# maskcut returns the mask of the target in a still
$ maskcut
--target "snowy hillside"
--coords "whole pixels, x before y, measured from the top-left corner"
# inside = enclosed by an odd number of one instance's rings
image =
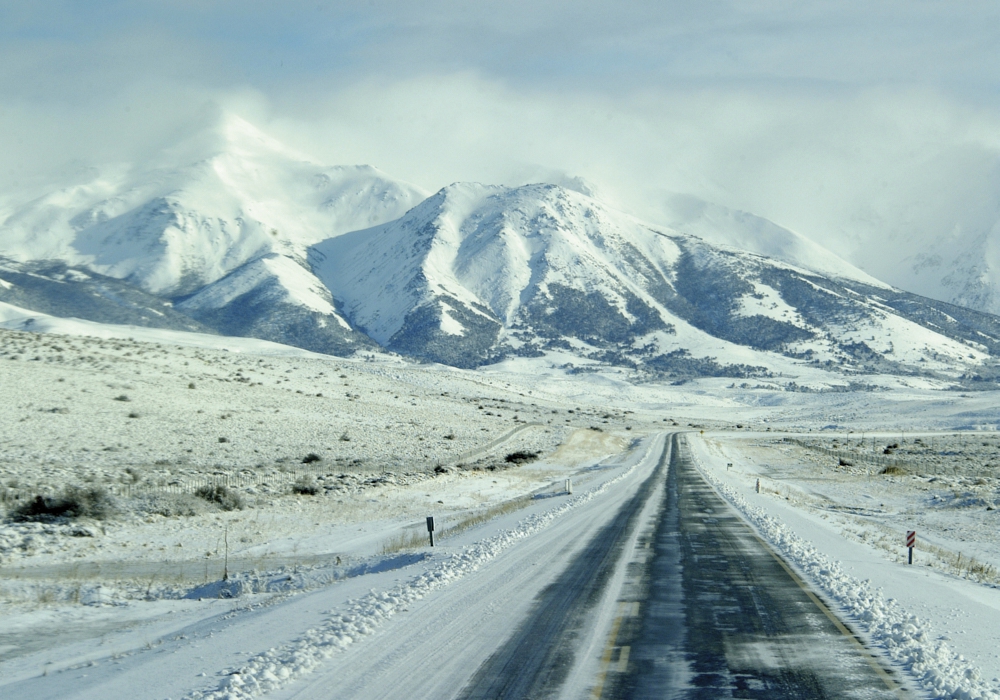
[[[172,303],[119,280],[79,267],[71,266],[59,261],[45,261],[21,263],[0,257],[0,302],[58,317],[73,317],[106,324],[117,324],[210,333],[210,329],[174,309]]]
[[[656,220],[675,230],[696,236],[714,245],[733,248],[775,259],[831,277],[859,280],[874,286],[887,286],[884,282],[870,275],[802,235],[751,213],[732,209],[687,195],[671,195],[664,204]]]
[[[927,374],[964,372],[1000,348],[1000,321],[895,291],[835,258],[820,259],[817,248],[786,232],[785,251],[812,258],[841,273],[832,277],[671,230],[657,230],[580,193],[547,184],[507,188],[458,183],[443,189],[397,221],[325,241],[313,247],[310,261],[316,273],[342,304],[347,319],[381,344],[402,353],[459,366],[475,366],[513,356],[539,356],[548,351],[568,351],[588,360],[636,367],[673,376],[761,376],[787,367],[789,359],[853,373]]]
[[[1000,313],[1000,223],[991,231],[952,231],[949,235],[930,241],[917,252],[906,257],[895,272],[900,284],[957,304],[995,314]]]
[[[546,358],[579,371],[627,366],[650,378],[799,376],[806,365],[833,373],[915,375],[938,379],[999,376],[991,356],[1000,354],[999,319],[894,290],[801,236],[759,217],[688,198],[671,199],[663,217],[671,226],[655,227],[601,203],[587,188],[539,184],[510,188],[460,182],[429,196],[368,166],[326,167],[310,162],[237,117],[229,116],[164,153],[153,168],[108,168],[76,185],[6,204],[0,214],[0,301],[33,311],[97,321],[255,337],[340,356],[381,346],[407,356],[467,368],[518,358]]]
[[[9,258],[8,268],[35,261],[56,261],[81,273],[113,278],[177,305],[182,312],[223,333],[252,336],[297,344],[316,351],[343,354],[372,343],[351,330],[335,312],[329,294],[303,266],[307,247],[328,237],[395,219],[426,196],[418,188],[393,180],[369,166],[324,167],[310,162],[237,117],[227,116],[211,131],[194,136],[162,157],[165,163],[153,169],[110,168],[86,182],[46,194],[0,212],[0,255]],[[3,300],[49,313],[60,313],[33,280],[34,301],[9,293]],[[68,312],[92,320],[156,325],[156,319],[121,318],[82,311],[77,303]]]
[[[19,260],[58,259],[87,266],[101,273],[128,281],[152,293],[174,297],[191,293],[263,255],[278,254],[301,260],[306,247],[331,236],[395,219],[425,197],[416,187],[394,181],[369,166],[327,168],[307,161],[237,117],[229,116],[204,138],[203,155],[196,161],[147,171],[105,172],[85,183],[49,194],[0,215],[0,254]]]

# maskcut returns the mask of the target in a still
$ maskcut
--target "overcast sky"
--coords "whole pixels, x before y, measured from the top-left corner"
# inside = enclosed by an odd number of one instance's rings
[[[509,184],[582,175],[618,206],[654,219],[668,192],[684,192],[770,217],[856,259],[876,229],[894,236],[927,236],[954,226],[985,226],[1000,214],[1000,3],[992,2],[601,2],[359,2],[33,1],[0,4],[0,188],[8,191],[94,163],[143,160],[226,111],[236,112],[269,133],[328,164],[367,163],[432,190],[459,179]]]

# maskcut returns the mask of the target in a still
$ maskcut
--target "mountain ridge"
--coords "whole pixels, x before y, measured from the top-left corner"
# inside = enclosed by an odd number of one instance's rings
[[[996,318],[902,292],[876,279],[797,234],[762,218],[689,198],[673,198],[669,225],[653,225],[598,201],[590,188],[537,183],[513,187],[456,182],[430,195],[367,166],[322,166],[288,149],[239,118],[225,118],[215,130],[193,137],[150,169],[113,168],[4,212],[0,227],[0,301],[47,312],[60,311],[107,322],[162,323],[283,342],[319,352],[342,354],[381,348],[417,359],[471,368],[515,358],[572,357],[578,367],[629,367],[652,377],[761,377],[805,367],[844,375],[891,374],[956,380],[988,371],[1000,353],[1000,323]]]

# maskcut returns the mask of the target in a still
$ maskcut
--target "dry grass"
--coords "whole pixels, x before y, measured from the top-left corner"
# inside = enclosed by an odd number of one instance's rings
[[[926,552],[937,558],[946,568],[959,577],[970,578],[982,583],[1000,584],[1000,573],[994,566],[979,561],[972,557],[924,542],[918,542],[916,548],[918,552]]]
[[[450,526],[435,533],[435,540],[439,541],[458,534],[503,515],[513,512],[525,507],[533,501],[532,496],[527,495],[496,504],[479,512],[468,515]],[[380,553],[384,555],[420,548],[429,545],[428,532],[418,527],[397,534],[384,541],[380,547]]]
[[[379,550],[381,555],[386,555],[414,549],[429,545],[429,540],[428,533],[419,529],[412,529],[393,536],[382,543]]]
[[[450,527],[442,533],[441,538],[453,536],[500,516],[510,513],[525,507],[533,501],[532,496],[526,495],[494,505],[478,513],[470,514]]]

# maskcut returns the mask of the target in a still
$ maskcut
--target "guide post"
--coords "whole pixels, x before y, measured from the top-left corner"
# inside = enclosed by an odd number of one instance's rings
[[[912,566],[913,560],[913,551],[915,544],[915,531],[907,531],[906,540],[906,545],[908,549],[908,564]]]
[[[434,545],[434,520],[433,516],[428,516],[426,519],[427,525],[430,541],[430,546],[433,547]]]

